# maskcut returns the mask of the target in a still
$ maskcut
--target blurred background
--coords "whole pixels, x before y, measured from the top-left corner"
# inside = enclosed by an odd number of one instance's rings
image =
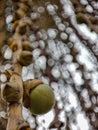
[[[32,130],[98,130],[98,1],[96,0],[35,0],[28,0],[25,5],[24,2],[25,0],[16,1],[8,0],[6,2],[5,17],[6,15],[6,26],[8,37],[12,37],[15,32],[15,22],[21,19],[21,25],[25,19],[31,20],[33,24],[26,28],[24,35],[24,39],[26,39],[30,42],[33,47],[32,56],[33,54],[33,62],[28,66],[23,66],[22,71],[22,75],[23,81],[36,78],[41,79],[45,83],[50,85],[54,92],[56,100],[56,103],[54,107],[51,111],[44,115],[39,116],[35,116],[31,115],[30,111],[23,107],[23,113],[25,120],[29,123]],[[3,48],[4,58],[7,60],[0,67],[1,74],[0,75],[0,80],[4,83],[6,80],[6,76],[2,73],[6,68],[10,68],[11,64],[10,62],[12,57],[13,53],[7,44]]]

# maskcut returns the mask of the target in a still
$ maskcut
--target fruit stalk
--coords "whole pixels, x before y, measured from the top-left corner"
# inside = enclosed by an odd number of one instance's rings
[[[2,54],[1,53],[3,45],[5,44],[7,34],[6,36],[6,28],[5,15],[6,1],[7,0],[0,0],[0,62],[1,60],[0,65],[2,61]],[[0,91],[0,112],[5,111],[6,111],[6,107],[7,107],[5,102],[1,99],[1,88]],[[0,118],[0,130],[5,130],[6,129],[7,121],[6,119],[2,118]]]
[[[7,106],[8,112],[7,110],[8,118],[7,126],[6,130],[30,130],[30,128],[29,124],[27,124],[23,117],[22,113],[23,105],[23,82],[21,77],[22,67],[25,64],[26,60],[23,60],[23,56],[25,56],[20,54],[23,52],[23,40],[25,36],[26,31],[22,33],[21,34],[21,30],[22,24],[20,23],[24,22],[24,24],[27,28],[28,24],[28,19],[27,21],[22,19],[22,17],[16,21],[18,21],[18,23],[14,29],[15,29],[14,33],[8,40],[8,44],[11,49],[13,53],[12,60],[12,67],[6,72],[9,78],[8,79],[4,89],[2,92],[3,98],[2,96],[2,100],[5,100],[7,102]],[[29,65],[32,61],[32,57],[30,57],[29,62],[30,63],[26,63],[26,65]],[[15,98],[17,99],[12,99],[17,95],[18,90],[19,92],[19,97]],[[26,58],[31,55],[30,54],[28,51],[25,55],[26,56],[27,56]],[[22,3],[15,2],[15,6],[16,4],[20,4]],[[16,91],[13,95],[13,93],[16,88]],[[15,13],[17,11],[16,9]],[[8,90],[9,92],[9,93],[7,92]],[[13,3],[14,5],[14,0]],[[1,29],[0,31],[1,33]],[[2,42],[1,40],[0,42]],[[4,1],[3,2],[4,4]],[[5,2],[6,4],[6,1]],[[24,4],[25,6],[25,3]]]

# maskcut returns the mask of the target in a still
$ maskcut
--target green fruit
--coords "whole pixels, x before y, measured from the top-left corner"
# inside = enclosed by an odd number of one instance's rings
[[[32,51],[33,49],[33,47],[31,43],[27,41],[24,41],[23,44],[23,50]]]
[[[76,16],[77,23],[79,24],[86,23],[86,18],[84,14],[82,13],[78,13]]]
[[[30,95],[30,109],[32,113],[32,114],[37,115],[44,114],[51,110],[51,109],[53,106],[55,102],[55,99],[54,94],[52,90],[48,85],[44,84],[41,84],[31,90]]]
[[[32,52],[28,51],[22,51],[20,54],[18,61],[21,65],[27,66],[32,63]]]

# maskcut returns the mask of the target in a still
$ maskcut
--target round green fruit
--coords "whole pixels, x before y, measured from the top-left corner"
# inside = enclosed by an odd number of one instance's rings
[[[41,84],[31,90],[30,97],[30,109],[32,113],[32,114],[37,115],[45,114],[46,113],[51,110],[51,109],[54,105],[55,103],[55,99],[54,94],[51,88],[46,84]]]
[[[20,53],[18,61],[21,65],[26,66],[27,66],[32,63],[32,52],[28,51],[24,50],[26,51],[23,51]]]

